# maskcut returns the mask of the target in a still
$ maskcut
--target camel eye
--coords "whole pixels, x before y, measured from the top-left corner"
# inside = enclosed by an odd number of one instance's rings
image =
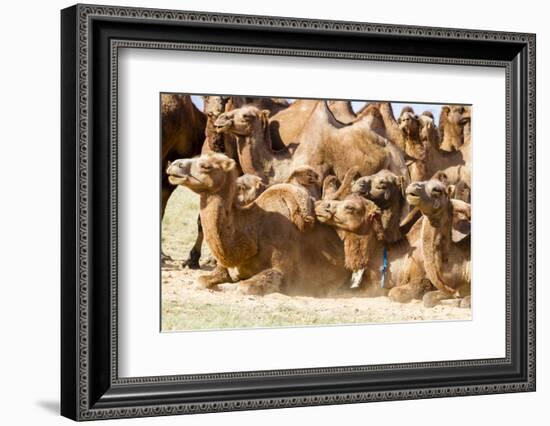
[[[356,211],[355,207],[351,206],[352,205],[349,205],[345,206],[345,208],[346,212],[353,213]]]
[[[442,192],[440,188],[436,188],[432,189],[432,195],[436,196],[437,197],[441,196]]]
[[[200,169],[204,171],[209,171],[213,169],[212,165],[203,163],[204,164],[200,164]]]
[[[250,114],[243,114],[243,119],[247,121],[249,121],[253,119],[254,117],[254,115]]]

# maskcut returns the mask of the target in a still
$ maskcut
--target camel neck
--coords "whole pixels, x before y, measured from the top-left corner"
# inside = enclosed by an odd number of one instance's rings
[[[458,150],[465,141],[464,129],[459,130],[453,126],[446,126],[443,132],[443,137],[440,144],[441,149],[447,151]]]
[[[370,230],[368,233],[360,234],[344,231],[342,231],[343,236],[345,259],[345,265],[348,270],[354,271],[358,271],[367,267],[370,261],[382,247],[380,243],[377,239],[374,230]]]
[[[215,193],[202,194],[200,215],[205,237],[209,247],[216,258],[221,264],[227,267],[232,267],[238,265],[248,254],[254,250],[255,246],[254,242],[242,230],[242,224],[247,222],[248,210],[240,209],[234,205],[234,200],[236,191],[235,180],[235,176],[231,176],[221,190]]]
[[[283,178],[278,176],[280,170],[283,164],[290,160],[290,155],[286,147],[279,151],[273,151],[271,147],[271,141],[269,137],[269,132],[264,130],[264,137],[259,137],[254,135],[248,136],[238,136],[237,141],[239,160],[243,172],[256,175],[260,177],[268,184],[281,182]]]
[[[454,289],[448,286],[443,278],[445,271],[448,267],[447,263],[451,246],[452,208],[450,202],[448,208],[441,210],[441,214],[426,216],[423,221],[422,234],[422,250],[424,257],[424,262],[427,276],[435,287],[444,292],[450,294],[454,293]]]

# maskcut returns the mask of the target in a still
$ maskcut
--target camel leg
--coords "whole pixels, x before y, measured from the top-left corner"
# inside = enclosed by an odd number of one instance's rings
[[[426,292],[431,288],[433,288],[430,281],[424,278],[423,279],[417,280],[410,283],[398,286],[393,288],[389,290],[388,296],[392,301],[402,303],[408,303],[414,299],[421,299]]]
[[[165,184],[164,179],[162,183],[161,200],[161,221],[162,221],[167,203],[170,196],[173,191],[173,188],[167,187],[168,183]],[[168,261],[170,261],[173,259],[167,254],[166,254],[161,245],[161,265],[166,265]]]
[[[216,287],[219,284],[230,282],[232,282],[232,280],[227,269],[219,264],[211,273],[202,275],[198,279],[198,283],[205,288],[211,289]]]
[[[200,216],[199,214],[197,221],[198,232],[196,240],[194,245],[190,251],[186,260],[182,263],[182,267],[188,266],[191,269],[200,269],[199,261],[201,256],[201,250],[204,237]]]
[[[423,303],[425,307],[430,308],[431,308],[437,305],[441,301],[447,299],[451,299],[452,297],[453,296],[445,292],[443,292],[439,290],[434,290],[436,291],[431,291],[425,294],[423,298]]]
[[[261,295],[280,291],[284,281],[284,276],[281,272],[274,269],[268,269],[246,280],[240,281],[238,284],[239,292],[244,294]]]
[[[471,308],[471,296],[466,296],[460,301],[460,305],[458,305],[462,308]]]

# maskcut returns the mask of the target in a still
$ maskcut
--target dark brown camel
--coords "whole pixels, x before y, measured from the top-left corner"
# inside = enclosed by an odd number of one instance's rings
[[[205,137],[206,116],[194,106],[190,96],[178,94],[161,94],[161,137],[162,141],[161,156],[161,216],[163,218],[167,202],[175,187],[169,183],[166,174],[163,172],[169,163],[179,158],[190,158],[200,154]],[[199,268],[198,261],[200,257],[200,247],[202,243],[202,235],[199,222],[199,236],[184,265],[194,268]],[[164,262],[170,258],[161,250],[162,261]]]

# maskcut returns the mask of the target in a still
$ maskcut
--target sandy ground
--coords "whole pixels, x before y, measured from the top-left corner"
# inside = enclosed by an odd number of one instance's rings
[[[203,270],[182,269],[178,266],[186,256],[196,237],[196,220],[198,212],[198,197],[190,191],[179,187],[170,199],[163,222],[162,236],[164,250],[175,259],[170,268],[162,269],[162,331],[171,331],[197,329],[252,328],[315,325],[454,320],[471,320],[471,310],[457,307],[451,303],[426,309],[419,300],[404,304],[392,302],[386,297],[369,298],[350,295],[334,298],[290,297],[278,293],[262,296],[241,295],[234,284],[221,284],[218,290],[208,290],[199,286],[196,282],[198,276],[212,268],[204,264]],[[209,251],[205,247],[203,259],[209,258]]]
[[[243,295],[237,292],[234,284],[221,284],[218,290],[208,290],[196,285],[196,278],[205,271],[184,269],[182,270],[164,270],[162,274],[162,290],[163,310],[162,327],[163,331],[171,331],[196,329],[245,328],[254,327],[258,328],[296,325],[349,324],[446,320],[471,320],[471,310],[448,305],[443,305],[428,309],[423,307],[420,301],[403,304],[392,302],[386,297],[371,298],[347,296],[336,298],[291,297],[278,293],[261,296]]]

